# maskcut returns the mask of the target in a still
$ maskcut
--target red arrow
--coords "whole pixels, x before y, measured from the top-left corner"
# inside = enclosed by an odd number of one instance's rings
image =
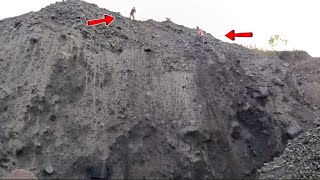
[[[108,26],[115,18],[114,17],[107,14],[105,14],[103,19],[99,19],[89,20],[87,21],[87,25],[90,26],[98,25],[99,24],[104,23]]]
[[[233,30],[231,31],[225,35],[225,36],[229,38],[229,39],[234,41],[235,39],[235,37],[253,37],[253,33],[251,32],[239,33],[235,33],[235,31]]]

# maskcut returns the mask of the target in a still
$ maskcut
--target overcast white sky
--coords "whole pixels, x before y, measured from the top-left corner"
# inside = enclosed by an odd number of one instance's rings
[[[287,50],[300,49],[308,51],[313,56],[320,57],[320,50],[319,46],[320,38],[319,34],[320,30],[320,0],[219,0],[84,0],[115,12],[119,12],[123,15],[128,16],[132,7],[135,6],[137,10],[136,16],[138,20],[153,19],[159,21],[163,21],[166,17],[170,17],[175,23],[194,28],[198,25],[203,29],[217,38],[223,41],[230,42],[224,35],[233,29],[237,32],[253,32],[253,38],[236,38],[235,43],[246,45],[255,45],[265,48],[269,48],[268,41],[271,35],[279,34],[282,37],[288,40]],[[45,6],[60,0],[0,0],[0,19],[20,15],[32,11],[36,11]]]

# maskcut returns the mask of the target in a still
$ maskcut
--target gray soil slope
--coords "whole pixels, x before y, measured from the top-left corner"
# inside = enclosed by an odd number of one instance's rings
[[[267,58],[241,46],[225,43],[207,34],[203,47],[195,41],[195,30],[178,25],[171,22],[139,21],[131,21],[121,15],[82,1],[71,0],[51,5],[39,11],[0,21],[0,178],[17,168],[23,168],[31,171],[39,178],[183,178],[249,178],[256,177],[257,171],[264,163],[281,154],[288,139],[295,137],[303,131],[316,126],[312,123],[318,116],[318,109],[312,107],[309,96],[298,81],[292,70],[292,66],[278,59]],[[115,16],[116,20],[108,27],[103,25],[92,27],[86,27],[86,20],[100,18],[106,13]]]

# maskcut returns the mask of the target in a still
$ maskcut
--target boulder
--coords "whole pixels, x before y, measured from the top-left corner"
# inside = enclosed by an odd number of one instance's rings
[[[268,96],[269,94],[268,88],[266,87],[259,87],[258,89],[253,92],[253,97],[256,98],[264,98]]]
[[[320,126],[320,119],[316,118],[313,122],[314,125],[319,126]]]
[[[154,38],[161,38],[161,35],[155,35],[151,36]]]
[[[44,169],[46,173],[51,174],[55,171],[54,170],[52,166],[53,165],[48,165],[48,166],[44,168],[46,169]]]
[[[277,77],[276,77],[272,79],[272,83],[277,86],[284,86],[285,85],[282,80]]]
[[[206,141],[210,141],[211,137],[211,134],[209,130],[201,129],[199,127],[193,126],[188,126],[184,128],[183,128],[180,133],[186,141],[199,141],[203,142]]]
[[[292,139],[300,135],[303,131],[303,129],[297,124],[293,124],[295,125],[292,125],[286,128],[286,132],[290,140],[291,139]]]

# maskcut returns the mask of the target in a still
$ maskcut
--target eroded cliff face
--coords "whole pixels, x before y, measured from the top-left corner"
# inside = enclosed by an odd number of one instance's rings
[[[255,177],[257,169],[265,162],[270,160],[281,153],[288,138],[292,138],[312,125],[307,123],[313,121],[317,113],[307,105],[308,99],[304,94],[287,64],[279,60],[266,58],[240,46],[221,42],[207,33],[204,46],[196,42],[195,30],[177,25],[171,22],[139,21],[132,21],[118,14],[81,1],[72,0],[51,5],[37,12],[0,21],[0,120],[1,124],[0,139],[0,176],[4,176],[17,167],[30,170],[39,178],[169,178],[216,178]],[[86,27],[86,20],[98,18],[107,12],[117,19],[109,26]]]

